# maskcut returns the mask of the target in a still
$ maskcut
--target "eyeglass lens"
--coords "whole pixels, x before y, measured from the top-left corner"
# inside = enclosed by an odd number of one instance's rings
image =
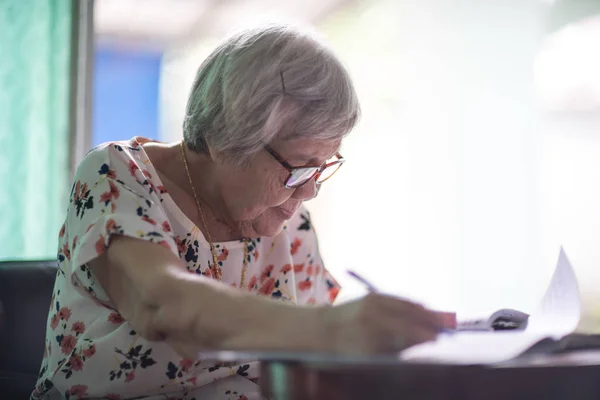
[[[287,181],[286,186],[291,187],[296,187],[300,186],[305,183],[309,180],[313,178],[318,172],[320,168],[310,167],[305,168],[299,168],[295,169]],[[324,169],[319,176],[316,181],[317,183],[321,183],[330,178],[340,167],[342,163],[337,163]]]

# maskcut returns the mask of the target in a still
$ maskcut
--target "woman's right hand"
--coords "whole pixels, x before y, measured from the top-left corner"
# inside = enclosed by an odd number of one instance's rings
[[[359,300],[334,307],[297,307],[248,293],[242,293],[211,279],[191,274],[180,265],[180,260],[164,247],[133,238],[115,237],[104,257],[95,259],[90,266],[116,308],[138,333],[149,340],[166,340],[183,356],[193,358],[198,351],[206,349],[277,351],[319,351],[346,354],[368,354],[398,351],[409,346],[435,339],[443,324],[442,314],[428,310],[419,305],[387,295],[371,294]]]
[[[320,323],[323,328],[323,341],[324,350],[342,354],[361,355],[399,351],[411,346],[425,342],[435,340],[438,334],[444,327],[444,319],[442,314],[429,310],[422,306],[393,296],[378,294],[370,294],[363,298],[341,305],[322,310]]]

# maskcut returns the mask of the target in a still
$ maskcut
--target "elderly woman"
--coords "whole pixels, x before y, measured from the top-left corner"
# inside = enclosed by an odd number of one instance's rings
[[[49,313],[43,365],[32,399],[85,398],[132,399],[240,399],[259,398],[256,363],[225,365],[202,359],[198,352],[215,349],[273,351],[327,352],[341,354],[366,354],[399,350],[407,346],[434,339],[443,322],[439,314],[403,300],[374,294],[350,303],[330,308],[340,288],[323,266],[310,216],[301,204],[317,195],[320,185],[340,168],[345,161],[339,151],[342,138],[353,128],[359,115],[357,96],[346,70],[326,46],[304,31],[284,26],[270,26],[238,33],[219,46],[201,65],[190,94],[181,143],[158,143],[137,136],[127,141],[103,144],[90,152],[79,166],[71,192],[66,221],[59,234],[59,268]],[[372,246],[373,233],[358,232],[358,245]]]

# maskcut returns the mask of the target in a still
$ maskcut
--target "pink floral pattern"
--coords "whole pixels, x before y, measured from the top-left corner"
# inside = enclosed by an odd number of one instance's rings
[[[247,399],[250,393],[257,393],[258,364],[254,363],[227,365],[181,358],[167,343],[145,341],[114,307],[86,264],[104,252],[113,234],[125,235],[149,241],[165,247],[181,258],[190,273],[213,277],[212,256],[207,242],[173,202],[160,180],[142,145],[147,139],[137,137],[125,142],[106,143],[91,151],[79,166],[71,192],[66,222],[60,229],[58,252],[59,269],[49,311],[44,357],[32,400],[100,398],[115,400],[128,398],[149,399],[187,399],[200,398]],[[278,236],[257,238],[249,241],[247,282],[242,290],[297,304],[331,304],[338,293],[340,287],[323,267],[309,215],[305,209],[300,209]],[[215,243],[224,283],[239,288],[244,254],[243,242]],[[226,391],[212,383],[223,379],[227,384]]]

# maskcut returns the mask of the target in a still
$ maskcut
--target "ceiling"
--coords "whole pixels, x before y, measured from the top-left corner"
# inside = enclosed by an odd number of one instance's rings
[[[94,23],[96,38],[99,42],[108,42],[124,46],[149,47],[163,50],[177,43],[202,36],[221,36],[241,26],[268,20],[281,20],[312,24],[349,0],[199,0],[95,0]]]

